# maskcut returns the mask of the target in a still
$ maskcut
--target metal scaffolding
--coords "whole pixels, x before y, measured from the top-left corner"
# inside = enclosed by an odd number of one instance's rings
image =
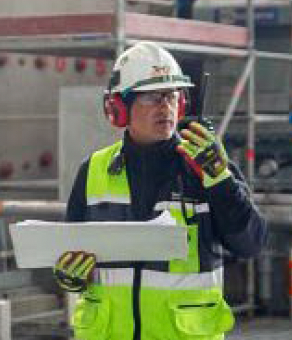
[[[162,41],[155,41],[164,47],[174,51],[179,51],[189,53],[200,54],[212,56],[226,56],[232,58],[246,58],[246,64],[235,86],[221,122],[218,129],[218,135],[222,138],[226,132],[229,124],[236,110],[239,101],[246,86],[248,87],[248,103],[247,122],[248,126],[247,131],[247,179],[252,190],[254,184],[255,150],[255,129],[257,120],[256,115],[256,103],[255,72],[256,66],[258,58],[277,60],[288,62],[292,62],[292,55],[287,53],[276,53],[256,50],[255,43],[255,15],[254,0],[246,0],[247,23],[248,39],[247,48],[234,48],[225,46],[223,47],[199,44],[190,44],[182,42]],[[135,39],[128,39],[124,33],[123,24],[124,20],[122,18],[125,5],[125,0],[117,0],[117,13],[119,14],[117,40],[117,52],[119,53],[125,46],[134,44],[139,40]]]

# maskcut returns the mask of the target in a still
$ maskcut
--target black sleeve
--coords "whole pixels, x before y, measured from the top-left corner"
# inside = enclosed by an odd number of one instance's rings
[[[242,172],[238,166],[238,165],[231,160],[228,160],[228,167],[231,172],[232,173],[234,177],[246,191],[248,195],[251,195],[251,193],[250,189]]]
[[[85,221],[86,215],[86,189],[87,175],[89,163],[89,159],[82,163],[79,169],[72,188],[67,205],[65,220],[69,222]]]
[[[215,232],[225,248],[235,255],[241,257],[247,257],[256,255],[266,243],[267,235],[267,229],[265,220],[251,199],[247,184],[235,175],[227,179],[215,186],[207,189],[208,199],[216,228]]]

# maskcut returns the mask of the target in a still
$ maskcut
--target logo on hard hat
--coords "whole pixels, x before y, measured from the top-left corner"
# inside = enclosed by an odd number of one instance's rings
[[[152,66],[152,69],[151,76],[154,77],[168,75],[170,74],[170,66]]]
[[[127,55],[125,56],[122,58],[121,57],[120,63],[121,68],[122,67],[129,61],[129,57]]]

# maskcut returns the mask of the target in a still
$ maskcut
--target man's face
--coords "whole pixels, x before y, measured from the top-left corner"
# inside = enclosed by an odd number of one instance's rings
[[[132,106],[130,116],[130,120],[128,128],[130,135],[137,143],[144,144],[148,144],[164,140],[170,139],[176,128],[178,117],[178,99],[180,94],[179,90],[173,89],[168,90],[152,91],[137,93],[137,97]]]

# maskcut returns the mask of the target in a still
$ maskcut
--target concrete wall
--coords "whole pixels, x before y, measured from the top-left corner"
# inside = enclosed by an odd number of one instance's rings
[[[110,123],[103,113],[103,95],[105,88],[104,86],[67,86],[61,88],[60,92],[59,109],[59,174],[60,200],[66,202],[71,191],[72,185],[78,169],[82,161],[87,158],[94,151],[111,144],[121,138],[123,129],[113,128]]]
[[[78,59],[71,57],[65,58],[66,68],[60,73],[56,68],[57,57],[51,56],[42,56],[46,64],[44,68],[38,69],[35,65],[36,59],[40,56],[19,54],[6,54],[7,62],[0,70],[0,187],[9,182],[31,180],[49,180],[58,178],[58,125],[59,91],[62,86],[88,85],[103,86],[107,84],[112,62],[108,60],[98,60],[104,68],[97,70],[97,60],[93,58],[84,59],[86,67],[81,73],[76,70],[75,65]],[[0,198],[6,197],[18,199],[27,196],[18,192],[6,192],[0,189]],[[31,194],[33,199],[38,197]]]

